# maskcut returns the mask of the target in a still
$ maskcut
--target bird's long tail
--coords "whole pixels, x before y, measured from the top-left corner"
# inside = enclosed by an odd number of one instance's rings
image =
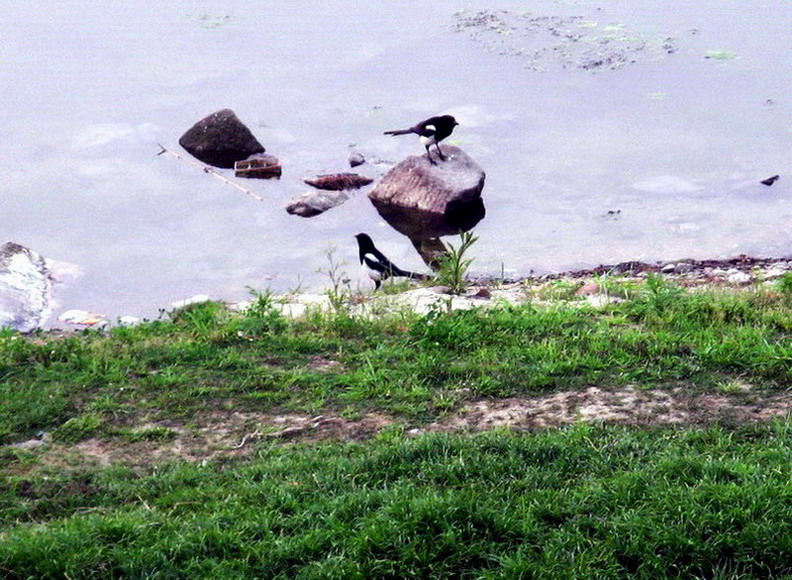
[[[400,269],[393,269],[393,276],[404,277],[417,280],[424,281],[432,278],[426,274],[413,272]]]
[[[403,135],[413,133],[412,127],[408,129],[386,131],[385,130],[384,134],[389,135]]]

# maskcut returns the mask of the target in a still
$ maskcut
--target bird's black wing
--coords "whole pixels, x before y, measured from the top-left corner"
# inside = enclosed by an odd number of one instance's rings
[[[366,266],[370,269],[381,274],[393,275],[398,272],[400,272],[399,268],[392,264],[388,259],[381,255],[381,257],[369,252],[363,255],[362,259]]]
[[[425,280],[430,277],[424,274],[403,270],[388,260],[385,256],[378,252],[380,256],[370,253],[366,253],[363,257],[363,262],[369,270],[377,273],[381,275],[381,279],[385,279],[392,276],[409,278],[417,280]]]
[[[419,126],[417,131],[414,131],[421,136],[426,138],[430,138],[436,135],[437,132],[437,128],[434,124],[425,122]]]

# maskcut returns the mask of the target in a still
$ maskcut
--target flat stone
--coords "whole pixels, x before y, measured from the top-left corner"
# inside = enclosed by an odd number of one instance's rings
[[[265,153],[257,153],[246,159],[241,161],[236,161],[234,165],[235,177],[265,179],[280,178],[282,174],[282,168],[277,157],[273,155]]]
[[[285,207],[287,213],[303,217],[313,217],[321,214],[328,210],[341,204],[348,200],[349,196],[346,192],[342,191],[318,190],[305,193],[291,200]]]
[[[340,173],[336,174],[330,174],[320,175],[315,178],[305,179],[304,182],[312,187],[323,190],[338,191],[353,189],[358,189],[367,185],[371,184],[374,180],[368,177],[352,173]]]

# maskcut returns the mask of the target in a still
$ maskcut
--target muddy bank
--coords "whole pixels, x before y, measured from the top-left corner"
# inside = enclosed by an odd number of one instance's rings
[[[706,259],[702,260],[688,259],[650,263],[639,261],[629,261],[608,265],[601,265],[594,268],[574,270],[556,273],[507,279],[500,279],[491,276],[474,279],[477,284],[486,284],[501,281],[508,283],[526,283],[565,279],[582,279],[606,276],[645,277],[651,274],[658,274],[680,282],[707,284],[748,284],[759,280],[763,281],[777,278],[792,270],[792,256],[781,258],[768,258],[740,255],[729,259]]]

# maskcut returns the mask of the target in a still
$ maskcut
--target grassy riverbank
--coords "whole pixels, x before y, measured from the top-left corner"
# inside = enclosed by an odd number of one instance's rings
[[[343,306],[293,319],[282,316],[270,296],[260,296],[244,314],[232,313],[216,302],[191,306],[163,320],[132,327],[60,337],[0,334],[0,524],[0,572],[9,578],[386,577],[779,577],[792,572],[792,436],[787,397],[792,381],[792,295],[788,275],[776,284],[739,291],[686,291],[656,276],[624,293],[625,300],[596,308],[566,300],[449,312],[438,306],[422,316],[406,308],[375,317],[354,315]],[[647,409],[614,426],[578,421],[556,430],[515,429],[475,433],[487,424],[467,425],[457,419],[480,402],[527,401],[590,389],[611,393],[669,393],[689,401],[689,407],[715,400],[735,413],[692,408],[676,426],[654,425]]]

